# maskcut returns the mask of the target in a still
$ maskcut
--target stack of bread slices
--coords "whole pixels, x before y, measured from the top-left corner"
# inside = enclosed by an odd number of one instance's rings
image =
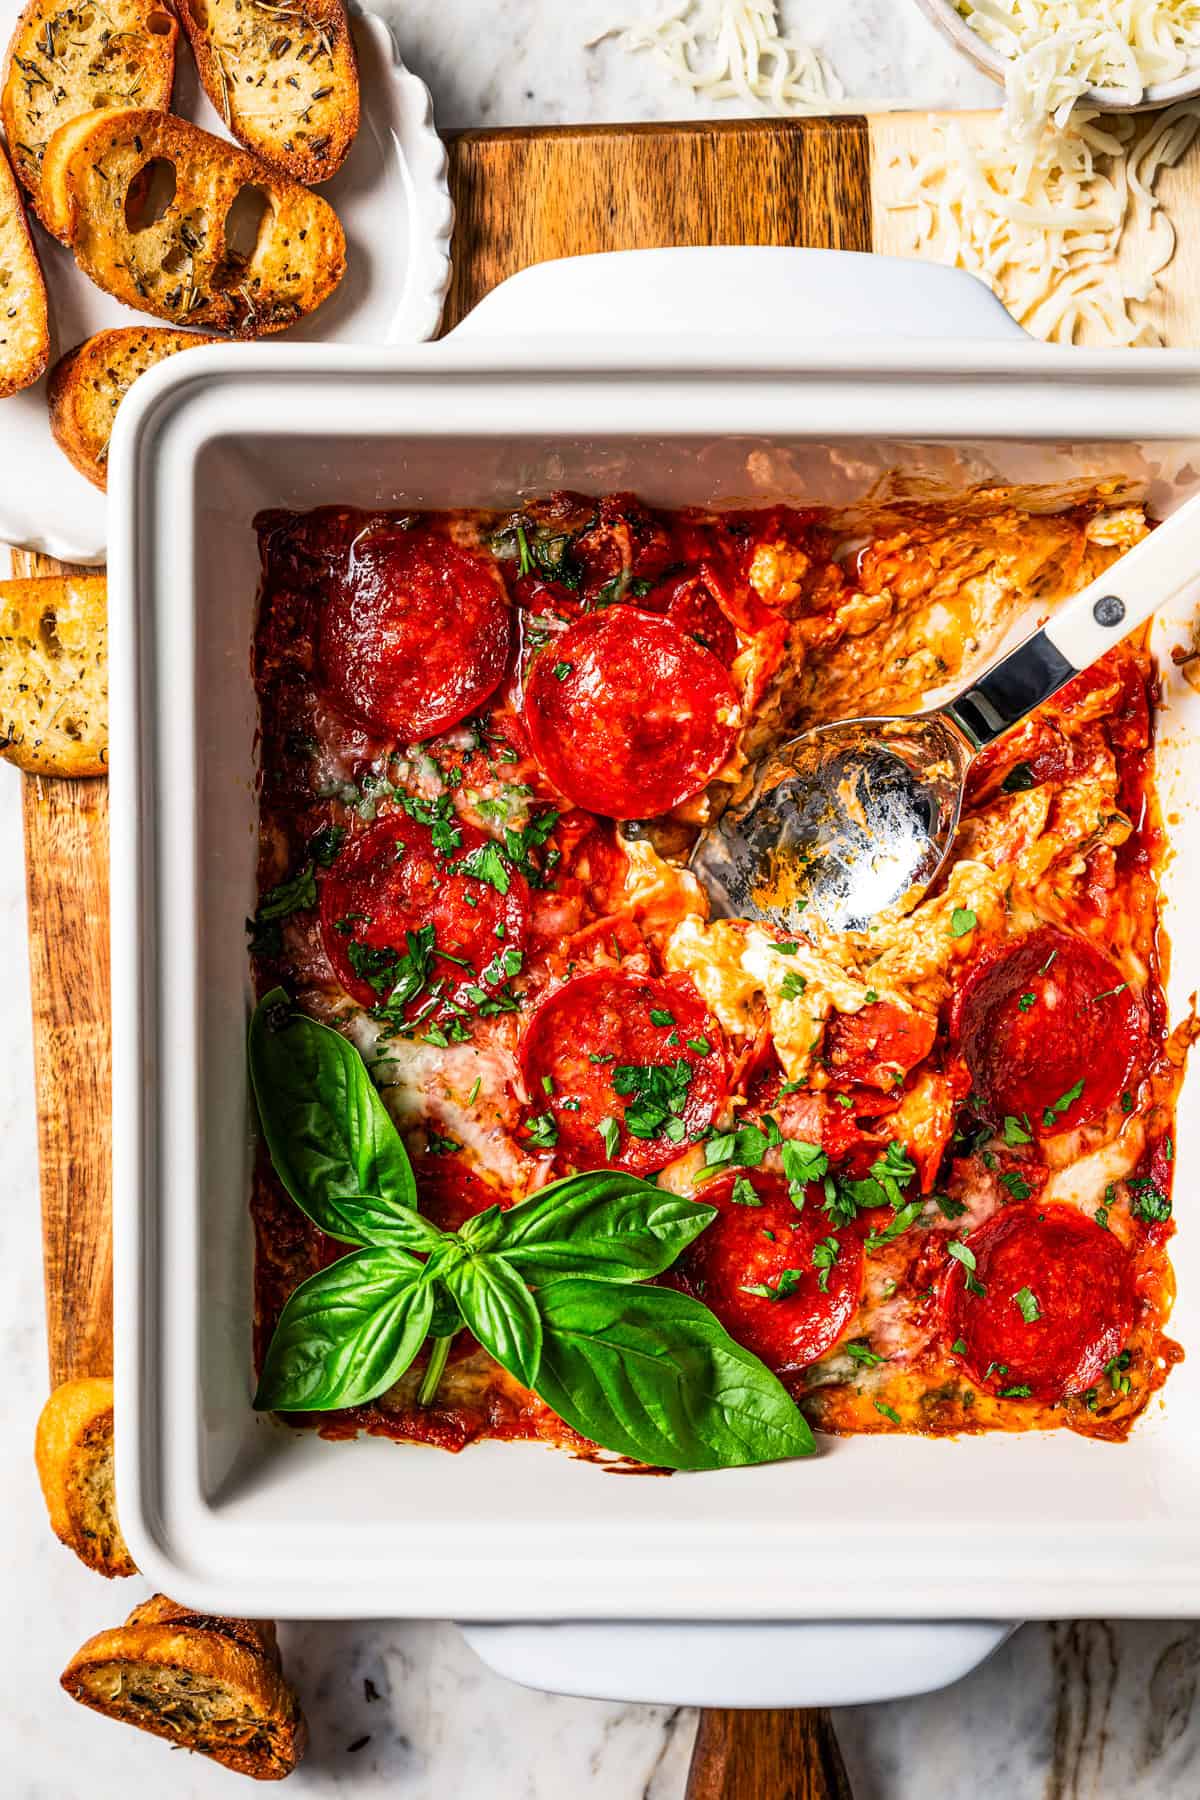
[[[29,0],[12,35],[0,89],[0,117],[8,155],[0,149],[0,398],[38,381],[49,363],[53,323],[26,206],[49,234],[68,247],[89,280],[136,312],[165,320],[164,329],[137,324],[103,333],[70,350],[52,370],[48,388],[52,428],[65,453],[88,479],[103,488],[112,418],[130,383],[152,363],[218,336],[253,338],[284,329],[321,306],[342,279],[347,249],[335,211],[312,188],[334,176],[350,149],[360,118],[354,45],[342,0],[171,0],[107,0],[104,8],[76,0]],[[181,23],[202,84],[236,144],[208,133],[170,112]]]

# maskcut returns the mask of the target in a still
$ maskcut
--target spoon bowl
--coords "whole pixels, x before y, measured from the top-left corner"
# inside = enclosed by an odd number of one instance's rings
[[[747,792],[729,806],[716,829],[701,838],[691,861],[719,915],[750,917],[798,931],[807,912],[817,912],[832,930],[863,930],[883,912],[918,897],[937,877],[951,849],[961,809],[962,783],[974,749],[963,732],[949,718],[937,712],[908,718],[861,718],[819,726],[784,743],[758,764]]]

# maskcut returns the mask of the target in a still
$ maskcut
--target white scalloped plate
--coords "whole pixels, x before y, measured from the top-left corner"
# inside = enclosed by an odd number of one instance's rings
[[[436,334],[449,278],[452,208],[447,184],[445,149],[434,128],[431,99],[426,85],[404,67],[389,27],[377,16],[359,12],[353,22],[362,85],[362,123],[354,145],[340,173],[320,189],[338,212],[348,239],[348,270],[337,292],[316,314],[280,337],[372,345],[421,342]],[[75,471],[53,440],[49,429],[44,380],[0,404],[0,540],[78,563],[102,563],[106,552],[106,498]],[[128,309],[99,290],[78,270],[70,254],[34,223],[32,227],[48,286],[55,357],[97,331],[122,324],[164,323]],[[181,31],[173,110],[222,137],[230,136],[200,88],[185,38]],[[0,0],[0,35],[6,41],[22,8],[22,0]]]

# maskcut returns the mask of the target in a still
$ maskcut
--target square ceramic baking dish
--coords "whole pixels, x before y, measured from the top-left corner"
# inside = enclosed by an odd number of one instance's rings
[[[159,367],[123,406],[113,444],[111,564],[113,961],[118,1479],[121,1517],[138,1563],[159,1586],[209,1610],[289,1616],[448,1616],[481,1620],[945,1620],[1200,1613],[1200,1233],[1189,1216],[1200,1152],[1189,1083],[1180,1116],[1174,1333],[1191,1352],[1124,1447],[1062,1433],[936,1441],[897,1436],[829,1442],[812,1462],[658,1480],[619,1478],[544,1447],[487,1443],[459,1456],[377,1440],[333,1444],[251,1411],[251,1235],[247,1210],[252,1141],[243,1045],[250,1001],[243,921],[255,909],[255,703],[248,664],[258,575],[252,517],[262,507],[504,505],[547,488],[630,489],[659,504],[847,502],[889,480],[894,491],[951,493],[983,480],[1034,484],[1050,501],[1108,474],[1127,479],[1161,517],[1200,487],[1200,355],[1055,351],[1029,342],[970,279],[912,264],[794,251],[669,251],[548,265],[507,283],[444,343],[375,353],[312,345],[214,348]],[[1173,845],[1166,879],[1174,1017],[1200,983],[1200,818],[1196,803],[1200,702],[1168,655],[1190,637],[1184,604],[1155,626],[1164,675],[1159,774]]]

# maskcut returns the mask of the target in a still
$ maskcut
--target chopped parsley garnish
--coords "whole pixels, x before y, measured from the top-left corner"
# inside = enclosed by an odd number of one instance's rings
[[[398,1019],[404,1008],[425,989],[429,981],[435,950],[435,931],[433,925],[425,925],[415,932],[406,931],[406,952],[402,955],[391,949],[377,950],[352,940],[347,946],[349,959],[356,972],[384,997],[383,1005],[373,1010],[394,1020]]]
[[[964,1270],[965,1284],[968,1292],[981,1297],[986,1293],[986,1288],[976,1277],[977,1260],[973,1251],[964,1243],[955,1239],[947,1246],[949,1255],[960,1263]]]
[[[1104,1373],[1107,1377],[1114,1393],[1123,1395],[1129,1393],[1132,1384],[1127,1373],[1132,1361],[1131,1354],[1128,1350],[1123,1350],[1120,1354],[1105,1365]]]
[[[415,820],[429,828],[434,849],[443,855],[449,855],[461,846],[462,836],[451,797],[446,793],[431,802],[396,789],[394,796],[405,812]],[[403,845],[397,845],[398,853],[403,854]]]
[[[310,840],[308,848],[315,863],[322,868],[330,867],[338,855],[346,836],[346,828],[341,826],[329,825],[318,830]]]
[[[804,992],[808,984],[807,978],[797,971],[790,971],[784,976],[780,986],[780,995],[783,1000],[791,1000],[799,998]]]
[[[969,908],[955,908],[951,916],[950,926],[952,938],[959,938],[974,930],[978,923],[977,914]]]
[[[1031,991],[1020,994],[1018,1005],[1022,1012],[1026,1012],[1032,1009],[1036,1003],[1036,994]]]
[[[1128,1114],[1132,1112],[1135,1104],[1133,1095],[1127,1090],[1121,1094],[1121,1105],[1123,1113]]]
[[[477,1076],[468,1096],[467,1104],[473,1106],[479,1095],[481,1087],[481,1077]]]
[[[545,1113],[535,1116],[528,1121],[525,1129],[530,1142],[540,1148],[553,1148],[557,1143],[559,1134],[557,1125],[551,1113]]]
[[[658,1027],[673,1027],[676,1021],[673,1014],[666,1009],[652,1008],[649,1013],[651,1023]]]
[[[1038,1321],[1041,1317],[1041,1310],[1038,1300],[1030,1288],[1026,1285],[1019,1289],[1013,1297],[1014,1303],[1020,1312],[1025,1323],[1030,1324]]]
[[[875,1399],[873,1404],[879,1413],[893,1423],[898,1426],[902,1423],[900,1416],[891,1406],[884,1402]]]
[[[1035,776],[1029,763],[1022,761],[1013,766],[1002,782],[1002,791],[1010,794],[1030,790],[1035,784]]]
[[[774,1284],[760,1283],[741,1286],[741,1291],[748,1294],[774,1302],[782,1301],[792,1296],[804,1278],[804,1270],[789,1268],[782,1271]]]
[[[1000,1174],[998,1178],[1001,1184],[1007,1188],[1015,1201],[1024,1201],[1032,1195],[1032,1188],[1018,1173],[1011,1171]]]
[[[747,1167],[756,1167],[760,1165],[771,1143],[767,1133],[753,1124],[732,1132],[714,1133],[705,1142],[705,1161],[708,1168],[732,1164]]]
[[[471,850],[466,857],[453,865],[453,871],[458,874],[465,875],[491,885],[503,896],[508,894],[511,884],[511,873],[496,843],[490,841]]]
[[[568,662],[561,661],[555,664],[553,671],[554,677],[561,682],[567,678],[573,671],[574,665]]]
[[[524,958],[522,953],[512,948],[505,948],[493,957],[480,973],[480,980],[496,987],[520,973],[523,966]]]
[[[453,1138],[439,1133],[432,1127],[427,1125],[425,1131],[427,1146],[431,1153],[441,1155],[457,1153],[462,1146]]]
[[[687,1059],[681,1058],[667,1065],[619,1065],[612,1071],[612,1085],[618,1095],[633,1098],[624,1116],[625,1129],[632,1135],[645,1140],[661,1137],[678,1144],[687,1134],[681,1116],[685,1108],[694,1071]]]
[[[823,1179],[828,1173],[828,1157],[817,1145],[801,1140],[785,1140],[779,1148],[784,1172],[789,1184],[789,1195],[798,1211],[803,1209],[808,1184]]]
[[[730,1197],[734,1204],[753,1207],[761,1207],[763,1202],[750,1181],[745,1176],[737,1176],[734,1181]]]
[[[606,1157],[611,1161],[616,1153],[619,1141],[619,1125],[614,1117],[605,1117],[598,1123],[598,1130],[604,1144]]]
[[[535,887],[544,886],[547,876],[560,858],[557,850],[547,851],[540,867],[532,853],[544,847],[560,817],[558,810],[549,809],[530,819],[522,829],[506,828],[504,835],[504,851],[507,861]]]
[[[1019,1384],[997,1390],[999,1397],[1008,1398],[1025,1398],[1031,1396],[1032,1390],[1028,1384]]]
[[[247,921],[247,929],[251,934],[249,947],[252,953],[278,957],[283,948],[278,922],[297,911],[310,909],[317,904],[314,864],[310,861],[295,875],[276,885],[263,896],[253,920]]]
[[[950,1221],[954,1221],[963,1216],[967,1209],[965,1203],[959,1200],[943,1194],[936,1194],[932,1197],[945,1218]]]
[[[818,1272],[818,1286],[821,1292],[828,1293],[830,1273],[837,1263],[840,1252],[840,1245],[837,1237],[831,1236],[814,1246],[812,1253],[812,1265]]]
[[[615,1053],[590,1053],[588,1055],[588,1060],[594,1064],[602,1065],[611,1062],[615,1061]]]
[[[686,1039],[686,1047],[695,1054],[707,1057],[712,1053],[712,1046],[706,1037]]]
[[[1085,1085],[1085,1079],[1081,1078],[1054,1102],[1044,1109],[1042,1119],[1043,1126],[1048,1128],[1053,1126],[1058,1118],[1067,1112],[1083,1093]]]
[[[951,1354],[958,1356],[965,1356],[967,1352],[967,1346],[965,1340],[957,1338],[951,1347]]]
[[[1109,1211],[1107,1206],[1102,1205],[1097,1207],[1094,1218],[1097,1225],[1106,1230],[1110,1230],[1109,1221]]]
[[[1005,1145],[1013,1147],[1029,1144],[1033,1138],[1027,1114],[1020,1119],[1012,1115],[1006,1115],[1003,1122],[1003,1133]]]
[[[845,1346],[846,1352],[853,1361],[866,1368],[874,1368],[889,1359],[871,1350],[865,1343],[851,1342]]]
[[[801,946],[798,941],[784,941],[775,943],[773,947],[776,953],[785,956],[791,956],[797,954]]]
[[[871,1232],[867,1237],[864,1245],[866,1252],[870,1254],[891,1242],[908,1230],[920,1217],[924,1209],[924,1202],[919,1199],[903,1206],[881,1232]]]
[[[1128,1186],[1133,1196],[1131,1211],[1135,1217],[1147,1223],[1162,1223],[1171,1217],[1172,1203],[1148,1177],[1129,1180]]]

